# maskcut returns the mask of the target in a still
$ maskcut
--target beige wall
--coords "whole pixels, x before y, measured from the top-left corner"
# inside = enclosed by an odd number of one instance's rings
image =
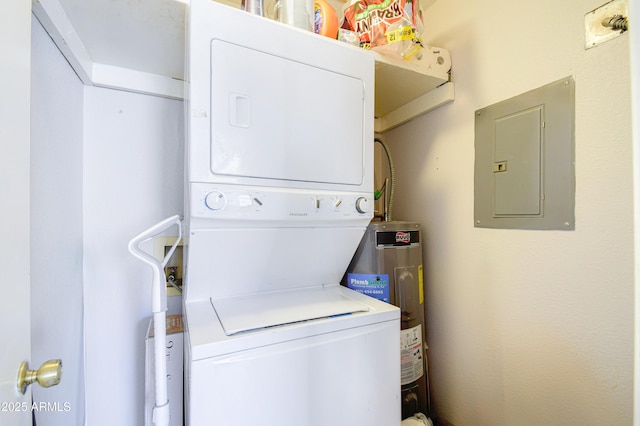
[[[433,404],[440,418],[456,425],[533,425],[632,424],[633,334],[633,243],[632,158],[628,34],[588,50],[584,49],[584,14],[606,2],[602,0],[574,0],[570,1],[440,0],[425,11],[426,41],[431,45],[447,48],[452,54],[456,101],[390,132],[383,137],[392,149],[397,174],[394,218],[422,222],[425,233],[425,270],[429,355]],[[474,178],[474,110],[570,75],[576,80],[576,231],[535,231],[476,229],[473,225]]]

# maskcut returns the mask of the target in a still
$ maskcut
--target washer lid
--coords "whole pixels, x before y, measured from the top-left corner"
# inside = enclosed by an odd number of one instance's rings
[[[266,293],[260,293],[220,299],[210,299],[213,307],[224,329],[225,335],[230,336],[238,333],[304,321],[370,311],[369,307],[348,297],[340,292],[338,284],[327,287],[323,286]]]

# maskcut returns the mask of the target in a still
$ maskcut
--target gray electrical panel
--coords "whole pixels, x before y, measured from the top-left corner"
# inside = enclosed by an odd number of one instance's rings
[[[571,76],[476,111],[475,120],[475,150],[474,223],[476,227],[518,229],[575,230],[574,215],[575,193],[574,116],[575,83]]]

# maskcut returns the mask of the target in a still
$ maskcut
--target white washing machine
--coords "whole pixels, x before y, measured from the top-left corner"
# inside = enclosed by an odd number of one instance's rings
[[[187,424],[285,426],[400,425],[400,392],[399,309],[338,285],[372,217],[373,193],[373,117],[374,59],[366,51],[208,0],[191,0],[188,15],[188,90],[186,102],[188,140],[185,218],[187,247],[185,262],[184,312],[186,325],[185,364],[185,408]]]

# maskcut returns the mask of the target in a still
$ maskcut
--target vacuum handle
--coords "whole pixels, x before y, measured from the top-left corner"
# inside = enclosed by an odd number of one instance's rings
[[[164,268],[173,254],[179,243],[182,238],[182,228],[179,215],[174,215],[152,226],[139,234],[129,241],[128,248],[132,255],[151,266],[153,270],[152,297],[152,308],[153,312],[158,312],[166,310],[166,280],[160,277],[164,277]],[[178,228],[178,235],[173,245],[162,261],[158,261],[157,259],[141,249],[140,244],[168,229],[175,224]]]
[[[179,215],[174,215],[158,223],[143,231],[132,239],[129,241],[128,248],[130,253],[144,262],[152,266],[159,266],[164,267],[175,250],[182,237],[182,229]],[[168,253],[161,263],[154,257],[150,255],[146,252],[140,249],[139,245],[143,242],[157,235],[174,225],[177,225],[178,229],[178,237]]]

